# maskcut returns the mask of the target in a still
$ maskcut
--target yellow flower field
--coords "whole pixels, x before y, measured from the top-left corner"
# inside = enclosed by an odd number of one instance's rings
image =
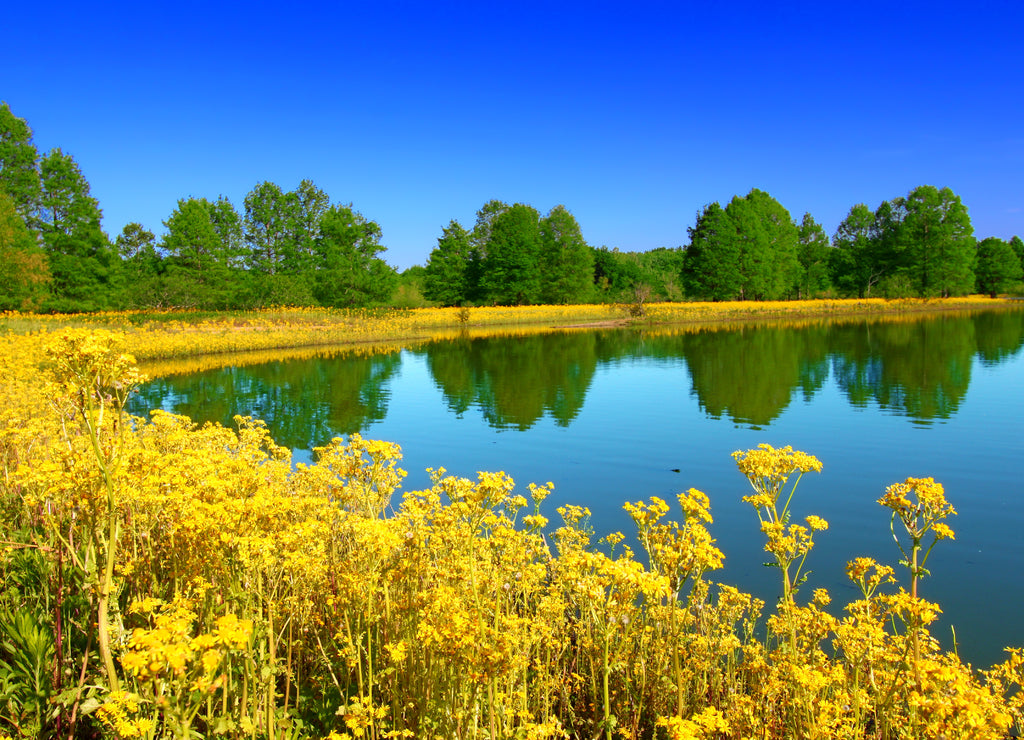
[[[519,486],[499,471],[464,480],[434,469],[429,490],[405,491],[398,446],[353,435],[317,450],[315,464],[295,464],[258,419],[238,418],[231,429],[156,411],[147,419],[128,419],[124,401],[142,379],[134,358],[147,359],[158,373],[189,371],[201,357],[244,349],[255,363],[270,350],[321,351],[340,341],[401,343],[450,331],[543,330],[543,325],[595,323],[617,318],[605,307],[545,308],[528,315],[509,309],[469,309],[469,315],[409,312],[364,317],[290,309],[200,322],[136,320],[122,315],[70,318],[7,316],[8,326],[26,332],[0,336],[0,573],[0,737],[453,738],[1003,738],[1024,719],[1024,650],[1010,650],[1004,663],[978,672],[941,650],[928,629],[941,607],[926,600],[925,564],[932,547],[955,534],[954,511],[939,482],[911,477],[875,494],[891,511],[906,565],[884,564],[850,553],[849,575],[858,597],[844,606],[823,590],[804,594],[799,579],[829,524],[801,507],[801,494],[827,460],[765,445],[734,455],[751,486],[751,536],[759,530],[779,573],[779,600],[767,605],[713,578],[722,561],[707,495],[690,488],[671,504],[659,498],[623,503],[637,531],[593,541],[585,507],[544,508],[551,484]],[[712,320],[709,314],[681,305],[650,308],[652,321]],[[748,303],[740,316],[726,305],[714,318],[755,318]],[[907,568],[912,591],[897,587],[893,567]]]

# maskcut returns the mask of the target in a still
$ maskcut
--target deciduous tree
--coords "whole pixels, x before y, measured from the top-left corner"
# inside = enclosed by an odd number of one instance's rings
[[[988,237],[977,244],[977,260],[975,272],[977,290],[994,298],[997,294],[1022,277],[1022,269],[1020,261],[1010,244],[996,237]]]
[[[939,189],[926,184],[915,189],[904,199],[896,199],[906,212],[901,224],[899,238],[906,251],[907,258],[904,267],[907,271],[915,288],[920,295],[939,295],[945,297],[969,293],[974,287],[974,272],[975,242],[970,218],[959,197],[948,188]]]
[[[327,210],[320,222],[320,234],[316,244],[318,262],[316,274],[315,297],[323,305],[342,307],[361,306],[387,300],[391,295],[397,280],[396,271],[376,255],[386,250],[380,243],[381,229],[375,222],[367,220],[349,206],[337,205]]]
[[[845,294],[866,297],[870,295],[872,289],[884,275],[884,267],[875,258],[875,244],[873,230],[875,222],[875,213],[866,205],[861,203],[853,206],[838,227],[833,239],[834,251],[831,255],[830,268],[833,283]]]
[[[683,281],[687,295],[707,300],[720,301],[734,300],[742,294],[743,274],[741,268],[741,249],[734,222],[717,201],[706,205],[697,217],[695,226],[689,229],[690,243],[684,254]]]
[[[237,256],[237,243],[240,232],[240,222],[230,202],[222,196],[217,202],[211,202],[204,198],[181,199],[164,225],[168,230],[162,241],[162,248],[167,254],[166,286],[169,292],[168,300],[175,305],[192,307],[221,308],[231,305],[233,288],[232,260]]]
[[[34,236],[26,226],[11,197],[5,193],[0,192],[0,310],[12,310],[31,311],[40,309],[48,297],[48,288],[51,278],[46,254],[38,245]]]
[[[540,222],[540,269],[542,274],[541,301],[551,304],[564,304],[581,303],[588,299],[592,291],[594,272],[593,252],[583,239],[579,225],[571,213],[562,205],[557,205]]]
[[[540,250],[540,215],[534,208],[518,202],[494,218],[490,230],[490,237],[486,243],[486,255],[483,259],[480,283],[483,295],[487,302],[503,305],[524,305],[536,303],[541,295]]]
[[[813,218],[810,213],[805,213],[799,228],[799,241],[798,256],[800,264],[800,277],[798,291],[798,298],[811,298],[822,294],[830,289],[829,267],[832,248],[829,239],[824,230]]]

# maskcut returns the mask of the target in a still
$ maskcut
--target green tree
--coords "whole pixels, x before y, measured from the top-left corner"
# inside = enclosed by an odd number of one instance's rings
[[[30,228],[34,226],[34,218],[39,207],[42,191],[38,162],[39,156],[33,141],[32,132],[25,120],[15,117],[6,102],[1,102],[0,107],[0,192],[7,194],[13,202],[15,210]]]
[[[885,266],[878,261],[874,231],[876,222],[875,213],[866,205],[861,203],[853,206],[838,227],[832,241],[834,250],[830,256],[830,271],[833,284],[844,294],[869,297],[872,289],[884,275]]]
[[[470,253],[467,268],[467,275],[468,297],[471,302],[482,303],[488,300],[484,294],[484,282],[483,275],[494,221],[511,207],[503,201],[492,199],[483,205],[476,213],[476,221],[470,236]]]
[[[268,181],[257,184],[245,199],[244,234],[247,245],[245,264],[253,272],[268,275],[284,274],[294,276],[307,275],[312,271],[316,240],[319,234],[320,222],[329,205],[329,197],[309,180],[303,180],[295,191],[285,192],[276,184]]]
[[[734,197],[725,210],[734,224],[740,244],[740,267],[743,277],[740,298],[750,300],[778,300],[788,297],[798,283],[800,268],[798,256],[798,230],[787,210],[776,200],[766,193],[755,188],[742,198]]]
[[[723,210],[718,203],[709,204],[698,217],[695,227],[690,230],[691,243],[686,252],[683,271],[684,283],[689,294],[712,300],[779,300],[795,292],[799,283],[801,267],[798,255],[799,233],[788,212],[780,203],[763,191],[752,189],[745,197],[735,196]]]
[[[563,205],[557,205],[540,222],[540,268],[543,278],[540,297],[543,302],[551,304],[565,304],[582,303],[591,296],[594,277],[594,260],[592,251],[583,238],[577,221]]]
[[[315,298],[323,305],[342,307],[364,306],[388,300],[391,296],[398,277],[394,269],[376,255],[386,250],[380,243],[381,229],[375,222],[367,220],[349,206],[330,207],[320,221],[320,233],[316,243],[317,263],[314,292]]]
[[[616,248],[610,249],[605,246],[592,249],[594,265],[594,294],[598,302],[612,302],[625,300],[635,287],[644,282],[639,262],[632,253],[621,252]]]
[[[156,244],[155,235],[136,221],[125,225],[115,241],[115,247],[122,260],[129,261],[146,254],[156,254]]]
[[[422,308],[430,305],[424,294],[424,287],[426,276],[426,267],[418,265],[413,265],[399,273],[396,288],[390,300],[390,304],[396,308]]]
[[[292,244],[292,259],[285,259],[285,269],[289,274],[304,275],[314,267],[316,250],[316,242],[320,233],[320,222],[330,206],[330,199],[326,192],[320,189],[309,179],[303,179],[295,190],[288,194],[292,202],[292,217],[289,226]]]
[[[897,199],[897,205],[906,211],[900,224],[898,238],[907,255],[902,268],[906,270],[916,291],[921,295],[940,295],[944,297],[966,294],[973,290],[975,281],[974,276],[975,241],[969,216],[959,197],[948,188],[939,189],[927,184],[914,189],[905,199]]]
[[[459,224],[457,220],[452,220],[443,231],[436,247],[432,250],[425,268],[423,290],[425,298],[445,306],[454,306],[461,305],[468,300],[470,294],[469,267],[472,247],[470,233]]]
[[[131,307],[157,307],[162,305],[163,287],[160,280],[160,275],[163,267],[161,255],[157,252],[155,235],[138,223],[134,222],[125,225],[115,241],[115,247],[122,261],[122,272],[124,280],[124,303]]]
[[[517,203],[495,217],[490,225],[490,236],[486,243],[486,254],[483,259],[480,285],[485,301],[501,305],[521,305],[534,304],[539,300],[541,292],[540,247],[540,217],[538,212],[529,205]]]
[[[249,247],[245,260],[246,266],[250,271],[272,275],[279,271],[289,249],[288,238],[290,214],[285,194],[277,184],[268,181],[257,184],[244,198],[244,235]]]
[[[73,158],[56,148],[41,159],[40,168],[42,190],[37,220],[53,277],[54,308],[61,310],[93,310],[114,307],[117,298],[120,263],[101,227],[102,214],[96,199],[92,197],[89,185]]]
[[[288,304],[307,304],[313,302],[312,290],[314,281],[315,245],[320,232],[320,221],[329,206],[329,197],[309,180],[303,180],[295,191],[285,192],[273,182],[259,183],[245,198],[244,232],[246,244],[242,261],[248,269],[244,302],[251,305]]]
[[[213,203],[203,198],[180,199],[176,208],[164,224],[167,229],[161,246],[166,255],[165,287],[169,304],[178,306],[221,309],[231,305],[235,287],[232,263],[237,255],[237,246],[240,233],[240,220],[229,201],[222,197]]]
[[[635,253],[635,257],[641,273],[640,283],[649,286],[652,300],[662,300],[679,301],[684,299],[680,278],[684,259],[684,250],[680,247],[674,248],[660,247],[644,252]]]
[[[832,249],[829,239],[824,230],[813,218],[810,213],[805,213],[798,231],[798,257],[800,264],[800,277],[797,294],[801,298],[809,298],[823,294],[831,288],[829,277],[829,266]]]
[[[1024,241],[1020,237],[1015,235],[1011,239],[1009,243],[1014,252],[1017,256],[1019,261],[1021,262],[1022,270],[1024,270]]]
[[[742,295],[743,275],[741,268],[741,247],[736,231],[736,227],[726,211],[717,201],[707,205],[697,217],[695,226],[689,229],[690,244],[685,253],[683,267],[683,282],[687,295],[707,300],[722,301],[734,300]]]
[[[995,298],[997,294],[1022,277],[1022,268],[1020,260],[1009,243],[995,237],[988,237],[977,244],[977,263],[975,272],[977,292],[985,293]]]
[[[33,233],[27,228],[12,199],[8,194],[0,192],[0,310],[14,310],[29,311],[38,310],[48,298],[48,288],[51,278],[46,254],[37,244]]]

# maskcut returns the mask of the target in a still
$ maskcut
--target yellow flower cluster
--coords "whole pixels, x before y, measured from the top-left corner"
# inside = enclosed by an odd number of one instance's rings
[[[894,585],[894,570],[867,558],[852,559],[847,572],[861,596],[844,606],[820,588],[805,602],[797,589],[816,536],[827,536],[827,522],[813,514],[797,516],[796,484],[822,462],[797,450],[764,446],[735,453],[736,464],[753,489],[748,497],[783,578],[783,597],[762,617],[763,602],[708,577],[722,566],[708,495],[691,488],[671,504],[658,496],[626,505],[637,535],[615,533],[595,543],[585,507],[564,505],[551,525],[541,507],[552,485],[530,486],[524,493],[501,471],[461,479],[434,469],[429,489],[403,492],[399,447],[353,435],[317,449],[314,463],[296,466],[259,420],[238,417],[231,428],[156,411],[147,418],[127,418],[122,405],[137,376],[123,346],[136,347],[140,337],[62,329],[53,333],[47,360],[45,335],[0,338],[0,514],[0,570],[13,574],[30,565],[45,577],[4,580],[0,607],[35,613],[61,647],[43,653],[48,690],[48,721],[114,737],[612,738],[1002,738],[1021,717],[1024,653],[1011,650],[1006,662],[980,674],[943,651],[929,631],[940,607]],[[952,510],[940,485],[929,479],[909,479],[888,489],[880,502],[892,509],[914,585],[923,575],[928,545],[953,534],[942,527]],[[2,732],[17,732],[37,706],[19,689],[0,715]]]

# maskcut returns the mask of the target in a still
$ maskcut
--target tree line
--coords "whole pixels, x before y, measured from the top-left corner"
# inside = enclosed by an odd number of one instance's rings
[[[362,306],[389,301],[399,280],[395,269],[382,260],[381,227],[346,204],[331,203],[329,196],[307,179],[288,192],[272,182],[260,182],[245,197],[241,213],[227,198],[182,198],[163,224],[167,232],[160,238],[139,223],[128,223],[113,241],[101,229],[102,211],[75,159],[58,148],[40,156],[33,142],[31,128],[0,103],[0,310],[84,311],[139,307],[176,307],[220,309],[274,305]]]
[[[953,296],[979,292],[995,295],[1015,286],[1024,274],[1024,242],[1017,236],[1007,242],[994,237],[976,241],[966,207],[950,189],[923,185],[872,210],[863,204],[854,205],[831,239],[808,212],[797,223],[777,200],[757,188],[723,206],[715,201],[698,212],[687,246],[641,253],[587,247],[573,216],[561,205],[543,219],[529,206],[491,201],[480,210],[472,232],[452,220],[432,252],[424,272],[424,296],[445,306],[478,303],[561,303],[648,298],[664,300],[780,300],[825,297],[860,297]]]
[[[711,203],[700,210],[685,245],[637,253],[587,245],[575,216],[562,204],[542,215],[529,204],[490,200],[481,207],[470,230],[454,219],[443,229],[425,264],[399,273],[383,260],[382,229],[348,204],[337,203],[308,179],[289,192],[269,180],[257,184],[245,197],[240,211],[226,198],[181,198],[163,224],[166,233],[159,237],[139,223],[128,223],[113,241],[102,231],[100,207],[75,159],[58,148],[40,156],[28,125],[3,102],[0,106],[0,310],[83,311],[121,308],[174,307],[225,309],[287,304],[347,307],[378,305],[502,305],[669,300],[768,300],[855,296],[946,296],[1019,290],[1024,268],[1024,243],[1019,237],[975,239],[967,209],[950,189],[924,185],[871,209],[865,204],[854,205],[831,239],[808,212],[799,223],[769,194],[756,189],[725,204]]]

